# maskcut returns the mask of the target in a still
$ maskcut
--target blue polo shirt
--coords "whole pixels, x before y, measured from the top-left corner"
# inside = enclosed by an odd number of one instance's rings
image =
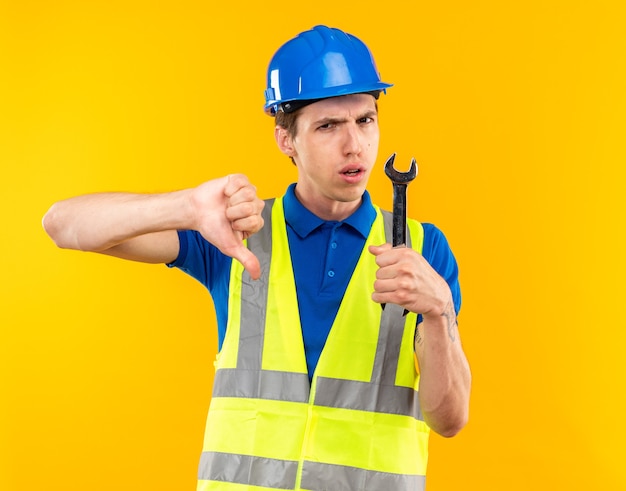
[[[300,203],[294,192],[295,183],[288,188],[283,200],[289,245],[291,251],[304,344],[309,374],[311,378],[344,294],[376,215],[368,191],[364,193],[361,205],[352,215],[342,221],[325,221],[313,214]],[[218,328],[218,345],[220,350],[226,333],[231,258],[223,254],[195,231],[179,231],[180,249],[178,257],[170,266],[179,268],[205,285],[211,294],[216,312]],[[451,289],[457,314],[461,303],[457,263],[442,232],[431,224],[424,224],[423,256],[448,283]]]

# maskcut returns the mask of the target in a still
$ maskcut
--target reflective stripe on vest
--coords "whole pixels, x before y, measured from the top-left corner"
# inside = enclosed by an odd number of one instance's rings
[[[249,456],[211,452],[203,452],[199,469],[202,476],[204,469],[213,469],[213,480],[219,484],[212,486],[208,483],[198,489],[242,489],[236,484],[257,486],[263,489],[295,489],[296,475],[298,468],[298,461],[285,461]],[[417,490],[425,488],[425,476],[413,476],[383,473],[329,464],[309,462],[303,471],[302,488],[314,490],[350,491],[354,490],[393,491],[403,489]],[[352,483],[362,483],[357,487]]]
[[[391,234],[391,215],[376,208],[377,216],[347,289],[310,385],[308,377],[282,202],[270,200],[264,210],[265,227],[248,240],[248,246],[261,262],[262,278],[254,282],[236,260],[232,264],[227,334],[217,360],[214,387],[199,470],[198,490],[245,490],[252,484],[256,489],[351,490],[423,490],[427,456],[428,427],[423,421],[417,391],[419,377],[415,371],[413,350],[416,314],[410,312],[405,318],[401,307],[389,304],[383,310],[370,299],[376,268],[374,259],[367,249],[368,245],[384,243]],[[409,238],[420,252],[424,233],[420,224],[409,220]]]

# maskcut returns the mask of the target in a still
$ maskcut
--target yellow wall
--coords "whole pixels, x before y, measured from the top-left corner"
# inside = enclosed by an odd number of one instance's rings
[[[397,150],[399,167],[415,155],[420,165],[418,178],[408,190],[412,216],[437,223],[446,233],[460,262],[464,301],[460,322],[474,377],[471,423],[452,441],[433,437],[428,491],[463,489],[487,490],[626,489],[623,459],[626,436],[624,284],[625,264],[623,248],[626,87],[625,2],[616,1],[337,2],[226,2],[68,1],[2,0],[0,7],[0,132],[2,255],[0,302],[0,489],[8,491],[52,490],[193,490],[210,390],[216,339],[211,300],[201,285],[177,271],[56,249],[39,224],[51,202],[72,195],[103,190],[153,192],[187,187],[234,170],[249,174],[264,198],[280,193],[296,176],[291,164],[274,148],[271,120],[262,113],[265,66],[274,50],[287,38],[319,22],[339,26],[362,37],[375,52],[382,77],[397,84],[380,102],[383,135],[380,161]],[[392,189],[380,166],[370,185],[375,201],[389,207]]]

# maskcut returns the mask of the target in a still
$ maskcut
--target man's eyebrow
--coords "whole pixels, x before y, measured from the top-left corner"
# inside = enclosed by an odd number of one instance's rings
[[[325,117],[318,120],[313,123],[314,126],[318,126],[328,124],[339,124],[347,122],[350,118],[332,117]],[[358,121],[365,118],[373,118],[377,116],[377,111],[373,110],[369,110],[358,116],[354,120]]]
[[[328,124],[335,124],[344,123],[348,121],[348,119],[346,118],[332,117],[324,117],[312,123],[314,126],[318,126]]]
[[[367,110],[363,115],[356,119],[359,120],[365,118],[373,118],[377,117],[378,113],[376,110]]]

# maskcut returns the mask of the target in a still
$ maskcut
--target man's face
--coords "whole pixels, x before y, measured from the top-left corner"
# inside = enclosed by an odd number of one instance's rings
[[[359,204],[377,157],[379,138],[378,115],[374,97],[367,94],[355,94],[322,100],[301,108],[298,116],[296,137],[292,137],[278,126],[276,132],[277,141],[282,151],[293,158],[298,169],[299,175],[296,191],[298,197],[305,206],[322,218],[339,220],[344,218],[354,211]]]

